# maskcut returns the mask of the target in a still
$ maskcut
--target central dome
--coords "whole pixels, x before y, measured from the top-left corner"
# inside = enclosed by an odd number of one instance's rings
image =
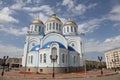
[[[46,23],[49,22],[54,21],[60,23],[62,23],[60,19],[56,17],[56,14],[55,13],[51,15],[53,16],[47,20]]]

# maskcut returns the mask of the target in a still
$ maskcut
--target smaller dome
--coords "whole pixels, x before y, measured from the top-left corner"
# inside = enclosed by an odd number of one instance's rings
[[[55,21],[61,23],[62,23],[60,19],[56,17],[56,14],[55,13],[51,15],[53,16],[47,20],[46,23],[48,22]]]
[[[44,23],[40,20],[39,19],[35,19],[31,24],[42,24]]]
[[[78,25],[76,23],[71,20],[69,20],[65,22],[64,25]]]

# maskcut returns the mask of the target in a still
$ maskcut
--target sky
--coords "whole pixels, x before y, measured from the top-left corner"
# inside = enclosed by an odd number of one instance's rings
[[[22,57],[23,55],[23,50],[26,36],[26,32],[29,30],[29,26],[32,21],[39,15],[40,19],[45,23],[50,16],[55,11],[60,20],[64,23],[66,21],[70,18],[78,25],[78,32],[80,36],[84,39],[84,55],[85,59],[92,60],[97,60],[97,56],[103,56],[104,58],[104,53],[109,50],[113,49],[118,48],[120,47],[120,0],[0,0],[0,55],[1,59],[2,57],[7,55],[11,57]],[[80,35],[80,33],[85,33],[85,35]]]

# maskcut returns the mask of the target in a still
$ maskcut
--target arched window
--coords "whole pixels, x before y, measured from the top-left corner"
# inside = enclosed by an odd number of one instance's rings
[[[66,54],[66,64],[68,60],[67,61],[68,58]]]
[[[73,32],[73,27],[71,25],[71,32]]]
[[[50,22],[49,30],[51,30],[51,24]]]
[[[53,21],[53,31],[55,28],[55,23]]]
[[[69,27],[67,27],[67,32],[69,32]]]
[[[52,53],[50,53],[54,56],[57,55],[57,48],[55,47],[52,48]],[[57,61],[56,59],[55,63]]]
[[[61,27],[59,23],[59,31],[61,31]]]
[[[65,56],[66,55],[62,54],[62,63],[66,62],[64,60]]]
[[[40,63],[42,63],[42,54],[40,54]]]
[[[44,30],[44,27],[40,27],[42,28],[41,30],[42,34]]]
[[[31,24],[31,31],[33,31],[33,26]]]
[[[35,31],[35,25],[33,25],[33,31]]]
[[[39,25],[39,31],[41,31],[41,27]]]
[[[76,33],[76,28],[74,28],[74,29]]]
[[[46,54],[44,54],[44,63],[46,63]]]
[[[56,23],[56,30],[58,30],[58,23]]]
[[[52,55],[57,55],[57,49],[58,48],[54,47],[52,49]]]
[[[36,32],[38,27],[38,26],[36,24],[35,29]]]
[[[31,54],[31,65],[33,62],[33,56]]]
[[[48,23],[47,26],[48,28]]]
[[[74,65],[76,61],[75,59],[75,55],[73,58]]]
[[[50,22],[50,26],[51,28],[51,24]]]

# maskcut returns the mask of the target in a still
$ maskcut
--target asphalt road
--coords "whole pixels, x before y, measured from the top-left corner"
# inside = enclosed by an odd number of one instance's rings
[[[120,80],[120,74],[117,74],[112,71],[105,71],[103,77],[102,75],[101,77],[99,72],[101,71],[91,71],[87,73],[87,75],[86,77],[84,73],[69,73],[55,74],[55,78],[53,79],[51,76],[51,74],[26,74],[24,77],[24,74],[20,74],[19,72],[9,71],[11,72],[5,72],[4,76],[2,76],[4,77],[0,76],[0,80]]]
[[[48,78],[39,78],[35,79],[31,78],[32,79],[28,78],[21,79],[20,76],[16,77],[0,77],[0,80],[120,80],[120,74],[116,74],[116,75],[105,76],[99,77],[88,77],[86,78],[80,77],[66,78],[54,78],[56,79]]]

